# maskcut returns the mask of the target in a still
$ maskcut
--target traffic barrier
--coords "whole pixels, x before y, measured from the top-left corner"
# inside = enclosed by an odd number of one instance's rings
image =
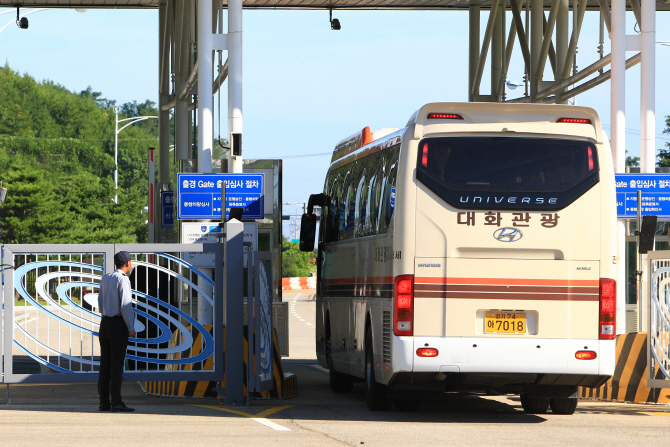
[[[647,333],[628,333],[617,336],[616,341],[616,364],[613,377],[600,387],[596,388],[581,387],[580,397],[601,400],[642,403],[670,403],[670,389],[666,388],[660,389],[651,388],[647,386]],[[657,367],[655,373],[655,379],[663,379],[663,374]]]
[[[312,289],[316,289],[316,277],[288,277],[286,278],[282,278],[282,290],[297,290]]]
[[[146,394],[173,397],[186,397],[219,398],[224,397],[217,392],[218,382],[212,381],[147,381],[140,384]],[[256,394],[255,398],[266,399],[289,398],[297,396],[297,376],[291,373],[284,372],[280,354],[276,330],[273,327],[273,389]],[[244,333],[244,380],[243,395],[247,396],[246,382],[248,362],[248,347],[247,326],[245,326]],[[213,356],[205,361],[204,369],[213,369]],[[193,349],[199,349],[200,342],[197,338],[194,342]],[[220,388],[225,389],[225,374]],[[204,326],[211,334],[212,325]],[[176,343],[175,336],[170,344]],[[175,365],[174,369],[179,369],[179,365]]]

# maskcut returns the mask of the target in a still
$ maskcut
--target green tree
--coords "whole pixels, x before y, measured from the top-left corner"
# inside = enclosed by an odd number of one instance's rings
[[[310,261],[316,257],[316,252],[304,252],[300,251],[298,243],[289,242],[285,237],[283,237],[282,246],[282,277],[307,277],[312,275],[312,272],[315,272],[316,268]]]
[[[670,167],[670,142],[666,142],[664,148],[659,150],[657,157],[658,158],[657,165],[659,167]],[[665,122],[666,126],[662,133],[666,134],[670,134],[670,115],[665,117]]]

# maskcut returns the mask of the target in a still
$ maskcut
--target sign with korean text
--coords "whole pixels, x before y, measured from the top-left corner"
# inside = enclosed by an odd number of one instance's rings
[[[172,228],[174,225],[174,191],[161,191],[161,228]]]
[[[222,183],[226,183],[226,216],[228,216],[231,207],[243,208],[243,219],[264,219],[264,173],[214,174],[201,174],[178,174],[178,219],[220,219],[222,206],[221,199],[221,189]]]
[[[637,190],[642,191],[642,199],[641,203],[642,215],[656,215],[660,218],[670,218],[670,174],[616,174],[617,217],[623,219],[632,219],[637,217]]]
[[[182,230],[181,235],[181,240],[182,244],[209,243],[214,243],[221,242],[219,238],[223,232],[219,225],[211,222],[183,222],[181,225]],[[202,268],[215,268],[215,252],[182,252],[182,259],[195,267]],[[258,225],[255,223],[244,223],[244,229],[243,242],[249,242],[251,246],[244,246],[243,264],[246,269],[247,265],[247,251],[258,251]]]

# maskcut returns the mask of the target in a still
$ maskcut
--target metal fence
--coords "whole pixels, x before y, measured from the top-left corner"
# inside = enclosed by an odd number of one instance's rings
[[[99,245],[5,245],[5,262],[13,267],[5,272],[5,285],[3,297],[3,383],[96,381],[99,365],[100,347],[97,339],[101,316],[98,310],[97,294],[102,276],[113,271],[113,254],[120,250],[130,251],[134,269],[129,276],[131,282],[133,307],[136,317],[136,337],[130,339],[127,351],[124,377],[131,380],[220,380],[223,373],[222,344],[222,289],[215,286],[214,279],[178,258],[180,252],[208,251],[216,253],[218,266],[223,264],[223,249],[221,244],[107,244]],[[206,307],[212,324],[204,325],[198,321],[198,309],[202,313]]]
[[[656,388],[670,388],[670,251],[657,251],[648,253],[647,259],[648,291],[649,306],[644,306],[648,312],[647,319],[648,339],[648,386]]]

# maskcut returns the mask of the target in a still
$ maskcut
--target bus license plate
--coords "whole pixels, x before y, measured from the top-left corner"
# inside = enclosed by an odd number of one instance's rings
[[[521,334],[526,334],[526,314],[523,312],[486,312],[485,325],[485,333]]]

